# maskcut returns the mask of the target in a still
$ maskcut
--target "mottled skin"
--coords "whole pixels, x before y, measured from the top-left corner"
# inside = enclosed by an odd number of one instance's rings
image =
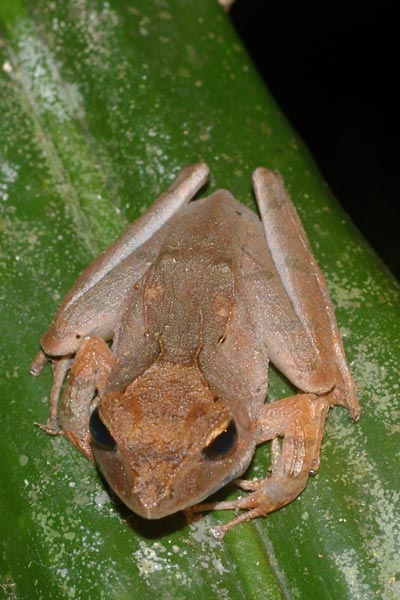
[[[35,376],[49,359],[53,363],[54,378],[46,432],[63,433],[88,457],[95,460],[112,488],[132,510],[146,518],[159,518],[191,506],[193,510],[240,508],[248,511],[213,532],[221,536],[233,524],[269,513],[292,501],[305,487],[309,475],[317,471],[324,424],[330,406],[338,403],[348,408],[353,421],[359,417],[359,408],[324,279],[313,257],[297,214],[278,174],[260,167],[253,175],[254,188],[262,220],[222,189],[209,197],[189,202],[208,179],[208,167],[202,163],[184,169],[169,189],[82,274],[64,300],[49,330],[41,338],[42,349],[31,366]],[[274,442],[272,471],[265,479],[238,482],[251,495],[232,502],[197,504],[246,470],[258,443],[283,437],[282,447]],[[268,361],[272,361],[301,393],[270,404],[263,404],[268,390]],[[69,368],[69,377],[59,406],[60,388]]]

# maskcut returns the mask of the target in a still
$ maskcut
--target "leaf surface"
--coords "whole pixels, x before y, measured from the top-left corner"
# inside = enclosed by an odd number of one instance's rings
[[[0,7],[0,130],[1,334],[0,589],[8,599],[115,598],[271,599],[287,598],[394,599],[400,597],[400,496],[398,480],[400,417],[398,394],[400,348],[399,288],[335,202],[307,152],[267,92],[236,37],[227,18],[214,0],[139,0],[135,2],[82,0],[2,0]],[[236,527],[221,543],[209,536],[209,526],[230,516],[219,512],[187,525],[181,514],[158,522],[144,522],[109,497],[95,469],[65,439],[46,436],[32,423],[45,420],[51,376],[49,367],[37,381],[29,377],[28,367],[59,303],[81,270],[154,200],[183,165],[205,159],[213,175],[207,192],[224,186],[243,202],[254,207],[250,178],[252,170],[262,164],[281,172],[296,204],[320,264],[326,274],[363,409],[362,420],[354,426],[343,409],[332,410],[326,430],[320,471],[297,501],[265,519]],[[262,477],[269,465],[268,447],[258,449],[250,474]],[[271,372],[271,401],[290,392],[281,377]]]

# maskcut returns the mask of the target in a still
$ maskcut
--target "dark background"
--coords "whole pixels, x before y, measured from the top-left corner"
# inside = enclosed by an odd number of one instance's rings
[[[340,3],[251,0],[237,0],[230,10],[231,19],[265,81],[281,108],[309,148],[334,194],[360,230],[394,274],[400,277],[399,226],[399,160],[398,113],[400,109],[400,96],[397,90],[400,71],[398,62],[400,29],[393,3],[384,1],[376,4],[352,1]]]

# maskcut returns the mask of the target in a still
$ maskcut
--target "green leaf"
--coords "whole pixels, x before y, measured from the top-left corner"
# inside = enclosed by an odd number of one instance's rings
[[[400,597],[400,496],[398,478],[400,415],[398,400],[400,341],[399,288],[335,202],[307,152],[271,99],[215,0],[138,0],[134,2],[82,0],[2,0],[0,4],[0,74],[1,334],[0,588],[5,598],[144,598],[270,599],[287,598],[393,599]],[[261,164],[280,171],[289,187],[330,288],[363,410],[360,423],[350,424],[345,409],[332,410],[326,430],[320,472],[297,501],[266,519],[238,526],[221,543],[209,536],[209,525],[229,517],[217,512],[188,525],[181,514],[158,522],[145,522],[110,499],[95,469],[65,439],[48,437],[32,424],[46,419],[51,373],[48,367],[38,380],[31,379],[27,370],[58,304],[80,271],[132,220],[147,207],[183,165],[206,159],[214,176],[209,189],[228,188],[242,201],[253,206],[250,178],[252,170]],[[258,449],[250,473],[262,475],[269,465],[268,447]],[[289,389],[278,374],[271,372],[270,400],[286,395]]]

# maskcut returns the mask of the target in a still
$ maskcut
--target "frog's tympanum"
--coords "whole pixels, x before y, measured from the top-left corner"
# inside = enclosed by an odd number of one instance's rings
[[[98,466],[111,487],[129,508],[147,519],[157,519],[180,510],[241,509],[247,511],[214,531],[221,536],[233,525],[269,513],[293,501],[305,487],[309,476],[317,472],[324,425],[330,406],[346,406],[355,421],[360,411],[323,275],[317,265],[296,212],[279,175],[265,168],[258,168],[253,175],[254,190],[261,218],[236,200],[229,191],[219,190],[206,198],[190,201],[208,179],[208,166],[202,163],[183,169],[167,191],[84,271],[64,300],[49,330],[41,338],[41,349],[30,370],[36,376],[48,360],[52,362],[54,379],[50,397],[50,413],[45,429],[51,434],[62,433]],[[204,504],[198,504],[247,469],[257,445],[273,439],[271,469],[264,479],[236,482],[251,494],[237,500]],[[299,392],[294,395],[265,405],[270,360]],[[59,395],[69,370],[60,403]]]

